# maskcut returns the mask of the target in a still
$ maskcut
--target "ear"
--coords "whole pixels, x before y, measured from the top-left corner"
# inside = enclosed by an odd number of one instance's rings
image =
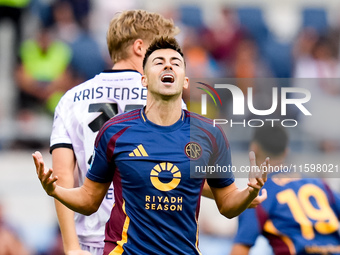
[[[136,55],[140,57],[144,57],[144,47],[143,49],[144,43],[142,39],[136,39],[133,44],[133,50]]]
[[[188,89],[189,85],[189,78],[187,77],[185,77],[184,80],[183,88],[186,89]]]
[[[147,84],[147,77],[144,75],[142,75],[141,80],[142,86],[146,88],[148,87]]]

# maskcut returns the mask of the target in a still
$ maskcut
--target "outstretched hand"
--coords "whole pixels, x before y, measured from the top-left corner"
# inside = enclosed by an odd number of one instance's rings
[[[262,190],[262,193],[259,197],[259,192],[262,187],[267,180],[267,174],[269,167],[269,158],[267,157],[263,163],[259,166],[256,165],[256,159],[255,154],[252,150],[249,154],[249,158],[251,170],[249,173],[249,183],[248,181],[249,192],[255,195],[256,193],[256,197],[251,204],[250,207],[255,207],[262,202],[267,198],[267,193],[265,189]]]
[[[255,208],[265,200],[267,199],[267,190],[263,188],[261,191],[261,195],[258,195],[252,202],[249,206],[248,208]]]
[[[56,176],[52,177],[53,170],[51,168],[49,169],[46,168],[45,165],[43,158],[40,152],[36,150],[36,152],[32,154],[34,162],[36,167],[36,171],[41,184],[48,195],[52,196],[56,188],[56,182],[59,178]]]

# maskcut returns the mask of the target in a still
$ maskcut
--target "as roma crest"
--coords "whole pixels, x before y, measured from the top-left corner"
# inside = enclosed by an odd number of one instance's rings
[[[202,149],[200,145],[198,143],[194,142],[189,142],[185,147],[185,152],[186,156],[190,158],[191,159],[195,160],[200,158],[202,154]]]

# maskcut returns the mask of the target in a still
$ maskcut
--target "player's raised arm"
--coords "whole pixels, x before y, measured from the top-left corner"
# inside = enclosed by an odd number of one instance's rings
[[[36,168],[37,174],[40,181],[44,189],[48,195],[53,197],[58,200],[66,206],[72,210],[78,212],[82,214],[89,215],[97,211],[111,183],[100,183],[94,182],[86,178],[83,185],[81,187],[68,189],[60,187],[56,183],[58,176],[52,176],[53,172],[52,168],[48,169],[46,167],[43,158],[40,152],[36,152],[32,154]]]
[[[211,187],[217,205],[219,209],[220,213],[228,218],[232,218],[238,215],[250,206],[254,207],[258,204],[262,202],[266,197],[266,193],[263,193],[261,197],[259,194],[260,190],[266,181],[267,179],[267,170],[269,166],[269,159],[268,157],[264,163],[259,166],[261,167],[256,166],[255,154],[251,151],[249,154],[250,165],[253,170],[250,174],[249,177],[248,187],[242,190],[238,189],[235,183],[223,188],[215,188]],[[267,168],[263,167],[266,166]]]

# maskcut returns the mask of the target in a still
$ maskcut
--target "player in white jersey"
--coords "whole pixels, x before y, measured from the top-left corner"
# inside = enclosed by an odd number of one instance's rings
[[[55,112],[55,116],[51,138],[51,147],[52,153],[57,148],[68,148],[73,150],[78,164],[78,172],[79,184],[82,184],[85,177],[93,150],[94,140],[98,130],[109,118],[132,108],[142,107],[145,103],[146,94],[146,90],[140,86],[141,80],[141,73],[131,70],[123,70],[119,71],[111,70],[113,71],[104,72],[96,76],[92,79],[68,91],[64,96],[58,105]],[[101,247],[104,245],[102,236],[105,223],[112,208],[113,202],[112,187],[107,195],[103,204],[96,214],[88,217],[80,214],[76,214],[76,229],[81,243]]]
[[[146,89],[141,86],[142,62],[147,48],[155,37],[167,35],[172,36],[176,35],[179,31],[172,21],[164,18],[159,14],[147,12],[143,10],[133,10],[120,13],[111,21],[107,35],[107,42],[110,55],[114,65],[112,70],[103,72],[91,79],[69,90],[63,97],[56,108],[50,144],[54,174],[58,176],[58,185],[69,188],[74,186],[76,179],[74,173],[77,173],[79,182],[75,185],[82,186],[90,161],[94,146],[94,140],[98,131],[105,121],[117,114],[133,109],[142,107],[146,101]],[[56,209],[63,240],[65,255],[97,255],[102,254],[104,245],[104,234],[105,222],[109,219],[109,215],[114,202],[113,193],[113,187],[111,187],[98,211],[90,216],[75,214],[59,202],[55,201]]]

